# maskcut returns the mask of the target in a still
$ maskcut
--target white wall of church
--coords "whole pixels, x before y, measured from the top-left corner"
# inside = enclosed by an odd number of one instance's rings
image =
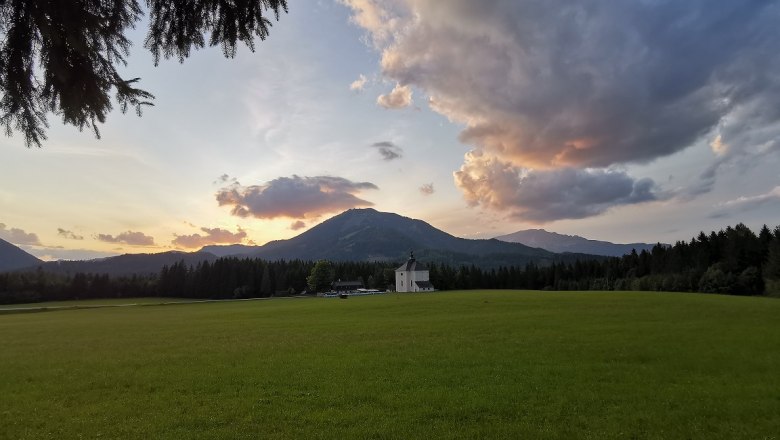
[[[419,289],[414,282],[417,281],[429,281],[429,271],[425,270],[426,271],[400,271],[396,272],[396,292],[417,292]]]
[[[408,287],[408,271],[399,271],[395,273],[396,277],[396,292],[407,292],[406,288]]]

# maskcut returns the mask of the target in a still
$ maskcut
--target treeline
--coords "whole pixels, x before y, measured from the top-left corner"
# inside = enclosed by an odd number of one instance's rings
[[[744,295],[758,295],[766,293],[780,293],[780,225],[772,231],[765,225],[757,235],[742,223],[708,235],[703,232],[689,242],[680,241],[672,245],[655,245],[651,251],[633,252],[627,255],[600,260],[582,260],[572,263],[555,263],[542,268],[530,263],[523,268],[510,267],[487,271],[472,267],[455,270],[449,267],[433,265],[430,272],[432,284],[441,289],[497,288],[561,290],[619,290],[696,292]]]
[[[158,275],[150,276],[112,277],[104,274],[92,274],[78,273],[74,275],[53,274],[39,270],[32,272],[17,272],[0,274],[0,304],[26,303],[80,299],[154,297],[172,297],[202,299],[233,299],[292,295],[307,291],[307,277],[316,263],[298,260],[270,262],[258,259],[241,259],[228,257],[211,262],[205,261],[192,266],[181,262],[163,267]],[[394,286],[394,268],[401,264],[387,263],[334,262],[334,280],[359,280],[368,287],[384,289]]]
[[[72,276],[67,275],[47,273],[39,268],[34,272],[16,272],[0,274],[0,304],[32,303],[46,301],[59,301],[79,299],[131,298],[159,296],[157,276],[145,276],[111,277],[105,274],[92,274],[78,273]]]
[[[750,295],[780,292],[780,225],[772,231],[765,226],[756,234],[742,223],[708,235],[702,233],[688,242],[681,241],[671,245],[656,245],[651,251],[633,252],[625,256],[560,263],[543,266],[528,264],[522,267],[513,266],[487,270],[472,266],[455,267],[444,264],[429,264],[430,278],[437,290],[485,289],[594,290],[628,290],[698,292]],[[271,262],[255,259],[222,258],[212,262],[202,262],[190,267],[182,262],[164,267],[157,276],[110,277],[106,275],[78,273],[72,276],[37,272],[0,274],[0,303],[12,303],[75,299],[147,297],[175,297],[213,299],[263,297],[297,294],[308,291],[307,279],[316,263],[300,260]],[[333,280],[358,280],[369,288],[392,289],[394,285],[394,269],[401,263],[331,262]]]
[[[212,263],[204,262],[189,267],[181,262],[162,269],[158,280],[160,294],[164,296],[219,299],[282,296],[307,292],[307,279],[316,263],[299,260],[288,261],[284,260],[271,262],[258,259],[244,259],[228,257],[219,259]],[[364,286],[384,289],[394,284],[394,268],[401,264],[385,263],[351,262],[333,262],[333,280],[359,280]]]

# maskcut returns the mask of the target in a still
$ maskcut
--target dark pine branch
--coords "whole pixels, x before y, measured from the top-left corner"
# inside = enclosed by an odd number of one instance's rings
[[[117,72],[117,66],[125,66],[131,43],[125,34],[141,19],[143,12],[137,0],[0,0],[0,113],[0,122],[9,136],[16,132],[24,134],[26,146],[40,146],[46,138],[47,114],[51,112],[61,117],[64,123],[93,130],[99,138],[98,124],[103,124],[112,108],[112,95],[123,112],[132,107],[137,114],[141,114],[143,106],[152,105],[153,94],[135,86],[139,78],[125,79]],[[254,38],[266,39],[271,23],[265,15],[272,11],[278,21],[280,11],[287,11],[286,0],[146,0],[151,20],[144,45],[152,52],[156,64],[162,58],[176,57],[181,61],[188,57],[191,51],[205,46],[207,33],[209,46],[221,46],[226,57],[233,57],[240,41],[254,51]]]

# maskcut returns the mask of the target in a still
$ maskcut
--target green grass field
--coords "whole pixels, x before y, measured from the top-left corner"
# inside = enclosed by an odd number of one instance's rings
[[[780,434],[780,300],[694,294],[474,291],[425,294],[395,294],[347,299],[303,299],[73,310],[0,315],[0,438],[56,439],[71,438],[325,438],[462,438],[777,439]]]
[[[17,304],[0,304],[0,309],[6,310],[11,309],[48,308],[69,308],[109,306],[117,306],[134,304],[147,305],[152,305],[183,302],[189,302],[189,300],[180,298],[171,298],[150,297],[146,298],[128,298],[79,300],[57,301]]]

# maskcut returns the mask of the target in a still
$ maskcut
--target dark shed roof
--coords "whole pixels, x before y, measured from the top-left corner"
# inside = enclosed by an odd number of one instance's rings
[[[334,290],[345,289],[353,289],[362,288],[363,284],[359,281],[337,281],[332,283],[332,287]]]

